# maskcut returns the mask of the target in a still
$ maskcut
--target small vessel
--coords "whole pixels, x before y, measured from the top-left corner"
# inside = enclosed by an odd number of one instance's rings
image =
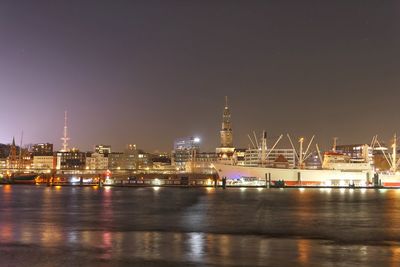
[[[16,173],[12,174],[10,178],[10,182],[16,184],[34,184],[36,183],[36,179],[38,175],[34,174],[33,174]]]

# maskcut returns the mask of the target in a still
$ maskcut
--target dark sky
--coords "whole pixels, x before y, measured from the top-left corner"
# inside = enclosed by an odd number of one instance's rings
[[[327,146],[333,136],[338,136],[341,143],[367,143],[375,133],[387,140],[392,133],[399,130],[400,62],[400,1],[297,1],[151,1],[147,0],[139,1],[31,1],[1,0],[0,5],[0,142],[9,142],[14,134],[19,140],[20,132],[24,129],[24,143],[52,141],[59,149],[62,132],[64,108],[69,111],[71,144],[86,150],[99,143],[111,144],[118,151],[128,142],[150,151],[157,149],[169,151],[175,137],[197,135],[201,137],[203,150],[212,150],[219,142],[219,131],[225,95],[229,96],[231,106],[235,144],[240,147],[248,146],[247,133],[264,129],[272,136],[288,132],[295,136],[316,134],[318,142]]]

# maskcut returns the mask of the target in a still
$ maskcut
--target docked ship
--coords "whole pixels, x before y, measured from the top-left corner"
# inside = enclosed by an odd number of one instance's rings
[[[36,178],[39,176],[35,174],[23,173],[15,173],[9,179],[11,183],[18,184],[35,184],[36,182]]]
[[[313,155],[309,150],[313,137],[305,151],[302,150],[304,138],[300,138],[300,151],[296,151],[296,148],[282,150],[274,148],[282,137],[281,136],[270,150],[266,145],[266,135],[264,132],[261,144],[262,145],[254,149],[248,149],[245,153],[245,160],[243,164],[236,161],[234,156],[230,162],[215,162],[214,166],[220,177],[226,177],[230,184],[277,186],[367,186],[373,184],[374,173],[372,164],[369,154],[369,147],[365,146],[366,151],[364,152],[365,158],[352,158],[342,153],[333,150],[325,153],[323,159],[318,156]],[[312,156],[316,157],[322,162],[322,166],[317,169],[310,169],[306,164],[306,160]]]
[[[307,154],[307,152],[292,150],[295,155],[295,164],[288,164],[288,160],[281,160],[286,158],[281,154],[276,156],[282,151],[264,148],[259,148],[255,150],[248,150],[245,157],[251,156],[253,151],[258,151],[258,163],[250,162],[246,162],[241,165],[233,156],[231,161],[221,161],[213,164],[220,178],[227,178],[228,184],[235,185],[280,186],[288,186],[305,187],[309,186],[320,187],[367,187],[372,186],[395,187],[400,187],[400,173],[396,171],[394,164],[391,164],[391,170],[387,172],[378,172],[374,167],[372,157],[372,149],[368,144],[362,147],[364,157],[354,158],[333,149],[327,152],[321,157],[320,152],[317,157],[322,163],[321,167],[317,169],[312,169],[305,164],[305,159],[314,153]],[[396,158],[393,154],[387,157],[389,162],[395,162]],[[257,159],[257,157],[251,157]]]
[[[214,167],[220,178],[226,178],[228,184],[235,185],[280,186],[297,186],[301,187],[312,186],[347,187],[345,186],[358,187],[378,186],[389,187],[400,187],[400,173],[396,171],[400,161],[396,159],[397,150],[395,134],[392,154],[387,154],[384,150],[382,152],[390,167],[390,171],[381,172],[375,168],[373,161],[373,153],[375,144],[380,143],[375,135],[370,145],[366,144],[358,147],[360,156],[352,157],[336,149],[336,138],[331,150],[322,155],[316,143],[316,152],[309,152],[314,136],[310,140],[307,146],[303,149],[304,138],[299,138],[299,149],[296,149],[289,135],[287,135],[292,149],[276,149],[277,145],[284,136],[279,137],[271,148],[267,148],[267,136],[264,131],[260,143],[254,132],[254,139],[248,135],[253,147],[246,150],[242,156],[246,159],[240,161],[233,147],[231,121],[229,109],[226,101],[221,132],[221,146],[216,149],[219,158]],[[318,167],[307,166],[306,162],[311,157],[315,157],[322,165]]]

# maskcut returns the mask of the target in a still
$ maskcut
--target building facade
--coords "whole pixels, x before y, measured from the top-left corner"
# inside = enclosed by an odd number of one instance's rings
[[[96,145],[95,148],[95,152],[100,154],[104,154],[107,155],[111,153],[111,146],[109,145]]]
[[[108,165],[110,170],[134,170],[152,168],[152,162],[149,154],[140,149],[137,149],[136,145],[129,144],[123,153],[119,152],[115,153],[115,152],[108,154]]]
[[[57,152],[57,162],[56,169],[61,170],[81,170],[85,169],[86,165],[86,153],[80,151],[75,149],[73,149],[69,151],[61,151]]]
[[[33,156],[53,156],[53,144],[49,143],[40,143],[38,144],[34,144],[32,147],[32,148],[31,152]]]
[[[87,154],[86,161],[86,169],[91,170],[107,170],[109,162],[108,161],[108,155],[110,154],[105,154],[96,152],[88,155]]]
[[[40,156],[34,155],[33,157],[32,168],[37,170],[54,169],[56,168],[57,162],[57,157],[56,157],[52,155],[48,156],[44,155],[45,156],[38,155]]]
[[[172,164],[176,166],[177,169],[184,170],[187,168],[187,163],[196,161],[195,160],[196,156],[200,151],[200,139],[196,137],[188,137],[184,138],[180,138],[175,140],[174,143],[174,149],[172,152]]]

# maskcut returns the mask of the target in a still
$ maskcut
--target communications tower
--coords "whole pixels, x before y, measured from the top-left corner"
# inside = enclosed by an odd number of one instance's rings
[[[63,140],[62,147],[61,151],[63,152],[67,152],[69,150],[68,147],[68,141],[71,139],[68,136],[67,118],[67,111],[65,111],[64,116],[64,124],[63,137],[61,138],[62,142]]]

